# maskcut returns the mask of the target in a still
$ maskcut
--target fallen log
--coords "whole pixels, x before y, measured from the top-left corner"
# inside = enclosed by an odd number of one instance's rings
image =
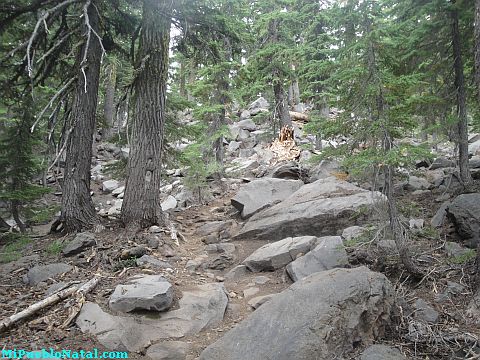
[[[290,116],[292,120],[306,122],[310,121],[309,120],[309,118],[307,114],[291,111],[289,111]]]
[[[31,305],[24,310],[11,316],[4,320],[0,321],[0,333],[4,332],[20,321],[29,317],[35,314],[41,310],[47,307],[55,304],[75,294],[79,294],[84,295],[90,292],[95,288],[99,281],[99,277],[94,277],[82,286],[79,289],[76,285],[63,290],[57,292],[38,302]]]

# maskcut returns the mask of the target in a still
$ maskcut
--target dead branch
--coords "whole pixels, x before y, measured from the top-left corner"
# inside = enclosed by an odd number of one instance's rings
[[[47,307],[55,304],[65,299],[74,294],[83,296],[91,291],[95,288],[99,281],[99,277],[94,277],[79,288],[77,286],[73,286],[67,289],[59,291],[40,301],[36,303],[31,305],[26,309],[18,313],[13,315],[6,319],[0,322],[0,333],[4,332],[22,320],[27,318],[35,314],[41,310]]]
[[[55,12],[61,9],[66,6],[79,1],[80,0],[65,0],[65,1],[43,12],[42,16],[38,20],[30,37],[27,44],[27,51],[26,55],[27,59],[27,69],[29,77],[32,77],[33,71],[31,55],[31,48],[34,41],[37,37],[41,26],[43,26],[45,31],[48,32],[48,28],[46,28],[46,19]]]
[[[55,101],[60,95],[64,93],[64,91],[68,89],[68,87],[72,84],[75,79],[75,78],[76,77],[72,78],[52,97],[48,103],[42,110],[35,121],[30,130],[32,134],[34,130],[40,120],[43,116],[49,107],[50,108]]]

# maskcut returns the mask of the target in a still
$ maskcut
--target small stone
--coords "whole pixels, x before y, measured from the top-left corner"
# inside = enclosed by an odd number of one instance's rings
[[[237,280],[247,275],[248,271],[247,267],[244,265],[238,265],[229,271],[225,276],[226,279],[231,280]]]
[[[249,300],[248,303],[252,308],[256,309],[265,303],[273,298],[273,297],[278,294],[269,294],[267,295],[255,297]]]
[[[244,298],[252,297],[253,295],[257,294],[260,290],[260,289],[256,287],[252,287],[244,290],[243,293]]]
[[[150,234],[150,236],[147,236],[147,245],[149,248],[156,249],[158,248],[160,244],[160,240],[159,236],[158,236],[154,234]]]
[[[154,225],[150,227],[149,230],[150,233],[158,233],[162,232],[162,229],[158,226]]]
[[[135,277],[130,279],[129,283],[118,285],[110,298],[109,305],[111,309],[115,311],[128,312],[136,310],[164,311],[169,309],[173,301],[173,287],[164,277],[157,275],[148,275],[141,277]]]
[[[119,187],[119,185],[118,181],[114,180],[108,180],[103,182],[102,187],[104,192],[111,192]]]
[[[225,281],[225,277],[220,276],[216,276],[216,280],[219,282],[224,282]]]
[[[416,230],[420,230],[423,229],[424,225],[424,219],[410,219],[409,223],[410,229]]]
[[[360,237],[366,230],[364,227],[356,226],[352,226],[343,230],[342,234],[342,238],[346,240],[347,241]]]
[[[121,254],[121,258],[124,259],[133,258],[131,257],[138,258],[146,254],[147,253],[147,249],[145,247],[141,246],[137,246],[132,248],[124,250]]]
[[[257,276],[256,278],[255,276],[254,282],[257,284],[261,285],[265,284],[270,281],[270,278],[266,276]]]
[[[38,265],[30,269],[24,278],[24,282],[25,282],[32,286],[38,284],[56,276],[57,275],[65,273],[72,270],[72,266],[68,265],[64,263],[52,263],[54,264],[42,265]]]
[[[439,313],[425,301],[422,299],[417,299],[414,304],[415,312],[415,317],[416,319],[424,321],[428,323],[433,324],[437,323],[439,318]]]
[[[92,233],[84,232],[85,233],[80,233],[76,235],[74,239],[67,244],[61,252],[66,256],[71,256],[80,253],[86,249],[96,244],[95,237]]]
[[[163,268],[167,269],[168,268],[172,268],[172,266],[168,263],[160,260],[152,256],[148,255],[143,255],[143,256],[137,259],[136,262],[137,266],[142,266],[147,265],[152,267]]]

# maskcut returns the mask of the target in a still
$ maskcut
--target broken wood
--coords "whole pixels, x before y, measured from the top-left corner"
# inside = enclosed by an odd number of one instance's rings
[[[276,161],[286,161],[293,160],[299,157],[300,153],[300,149],[296,145],[294,138],[294,128],[284,125],[281,130],[279,136],[269,147],[270,150],[275,153],[276,157],[275,158]]]
[[[310,121],[309,120],[309,118],[307,114],[302,113],[298,112],[290,111],[289,113],[292,120],[306,122]]]
[[[71,287],[57,292],[38,302],[31,305],[24,310],[16,314],[12,315],[6,319],[0,322],[0,333],[4,332],[20,321],[29,317],[35,314],[41,310],[47,307],[55,304],[67,298],[72,295],[77,294],[83,296],[91,291],[95,288],[99,281],[99,277],[94,277],[79,288],[76,286]]]

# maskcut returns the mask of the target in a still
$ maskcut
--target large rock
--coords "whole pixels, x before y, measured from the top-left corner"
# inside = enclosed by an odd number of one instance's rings
[[[348,226],[365,222],[370,214],[375,201],[383,201],[384,197],[380,193],[367,191],[347,182],[338,180],[332,176],[303,186],[289,197],[280,203],[258,213],[252,216],[240,231],[234,238],[235,240],[262,239],[271,241],[282,239],[288,236],[312,235],[321,236],[336,234]]]
[[[243,265],[244,263],[251,272],[269,271],[273,271],[287,265],[294,260],[300,254],[305,254],[315,247],[319,239],[313,236],[305,236],[303,237],[287,238],[276,242],[267,244],[261,247],[244,260]]]
[[[472,247],[476,247],[479,240],[480,232],[480,193],[472,193],[468,194],[462,194],[455,198],[446,210],[448,218],[454,223],[458,234]]]
[[[367,348],[361,355],[360,360],[406,360],[406,358],[398,349],[383,345],[377,344],[379,345],[373,345]]]
[[[24,278],[25,282],[32,286],[49,279],[54,277],[57,275],[65,273],[71,270],[73,266],[63,263],[52,263],[54,264],[43,265],[39,265],[34,267],[30,269]]]
[[[74,239],[65,246],[62,251],[65,256],[71,256],[80,253],[86,249],[96,244],[95,238],[93,234],[89,232],[83,232],[85,233],[80,233],[76,235]]]
[[[145,275],[147,276],[135,277],[129,280],[127,284],[123,284],[117,285],[113,294],[111,295],[109,303],[110,308],[115,311],[126,312],[137,310],[164,311],[169,309],[173,301],[173,287],[164,277],[157,275]]]
[[[102,310],[99,305],[89,302],[85,303],[76,321],[77,326],[84,332],[96,336],[98,341],[109,349],[119,351],[128,351],[139,352],[143,351],[152,344],[167,339],[177,339],[196,334],[202,330],[219,324],[222,320],[228,303],[228,299],[223,284],[212,283],[201,285],[183,292],[183,296],[179,301],[179,309],[161,314],[160,318],[155,318],[138,315],[134,317],[114,316]]]
[[[340,354],[346,354],[359,345],[371,342],[375,337],[383,335],[385,326],[389,323],[390,315],[394,300],[394,292],[391,284],[385,276],[363,267],[352,269],[336,269],[314,274],[296,283],[261,306],[245,320],[203,351],[199,359],[204,360],[218,359],[227,360],[244,360],[247,353],[249,360],[273,359],[278,360],[330,360]]]
[[[259,211],[288,197],[302,186],[303,182],[299,180],[287,180],[271,178],[263,178],[265,179],[256,180],[244,185],[231,201],[232,205],[240,211],[243,219],[247,218]]]
[[[305,255],[288,264],[286,270],[292,280],[297,281],[302,279],[314,273],[340,267],[344,267],[348,265],[348,257],[340,236],[329,236],[320,238],[316,247]]]

